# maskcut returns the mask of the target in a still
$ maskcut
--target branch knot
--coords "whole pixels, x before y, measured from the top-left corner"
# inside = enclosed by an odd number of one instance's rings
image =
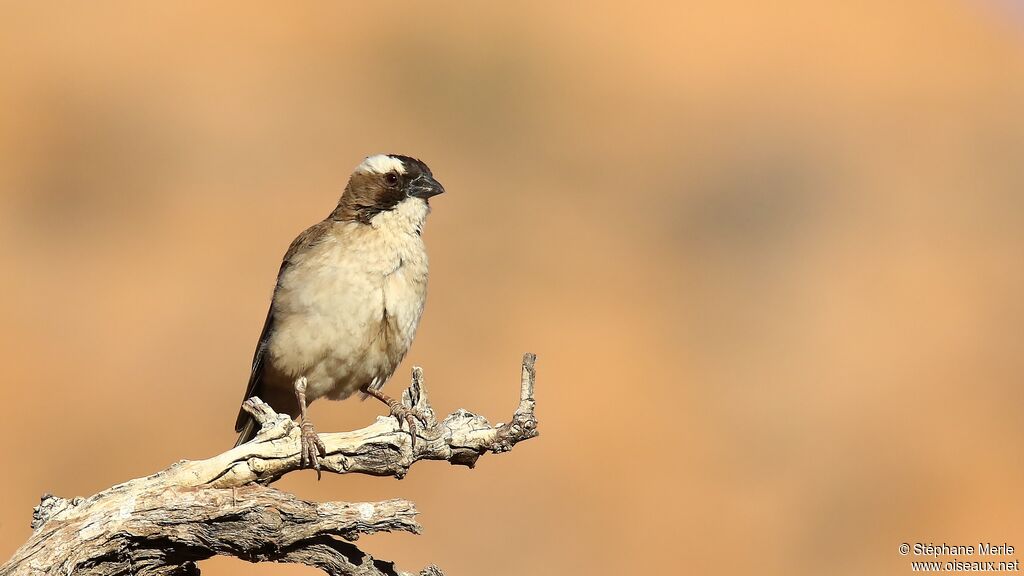
[[[87,575],[153,574],[198,575],[197,562],[221,553],[248,560],[302,563],[339,576],[399,576],[392,565],[372,558],[348,542],[378,531],[420,532],[413,503],[401,499],[373,503],[309,502],[267,486],[286,474],[300,469],[300,431],[289,416],[277,413],[261,399],[252,397],[242,406],[262,427],[253,441],[202,461],[180,461],[155,474],[120,484],[83,500],[44,495],[32,514],[33,535],[0,570],[0,575],[73,573]],[[523,358],[519,405],[510,422],[492,427],[484,417],[460,408],[438,423],[430,404],[421,367],[413,368],[411,385],[402,393],[402,404],[423,414],[428,426],[413,448],[409,430],[394,418],[380,418],[365,428],[351,432],[319,434],[327,453],[322,459],[323,471],[403,477],[417,460],[445,460],[454,465],[473,466],[485,452],[503,452],[538,434],[534,410],[535,356],[527,353]],[[433,564],[420,572],[420,576],[443,576]]]

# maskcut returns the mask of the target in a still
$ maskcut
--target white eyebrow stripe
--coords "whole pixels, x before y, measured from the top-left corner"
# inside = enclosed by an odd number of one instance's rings
[[[384,174],[391,171],[394,171],[400,174],[405,174],[406,170],[401,160],[392,157],[385,154],[377,154],[366,158],[356,169],[357,171],[368,172],[372,172],[380,174]]]

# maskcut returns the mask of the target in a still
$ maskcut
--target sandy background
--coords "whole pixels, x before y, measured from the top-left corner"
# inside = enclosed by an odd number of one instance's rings
[[[1007,542],[1023,549],[1024,404],[1024,8],[1016,2],[935,0],[842,2],[788,0],[777,2],[518,4],[320,2],[288,7],[250,2],[188,8],[172,3],[4,2],[0,8],[0,402],[0,560],[28,537],[30,514],[42,492],[83,496],[182,459],[207,457],[231,446],[233,422],[281,256],[293,236],[331,211],[351,169],[371,152],[401,152],[425,159],[450,192],[436,200],[426,234],[432,265],[430,295],[418,338],[399,376],[422,364],[438,411],[465,407],[501,420],[514,410],[520,353],[538,352],[540,437],[469,470],[424,462],[404,480],[293,474],[279,486],[315,500],[408,497],[418,502],[426,534],[368,536],[361,547],[410,571],[434,561],[451,574],[909,574],[900,542]],[[357,428],[382,412],[375,403],[321,403],[311,410],[321,431]],[[316,574],[310,569],[219,559],[202,564],[204,574]]]

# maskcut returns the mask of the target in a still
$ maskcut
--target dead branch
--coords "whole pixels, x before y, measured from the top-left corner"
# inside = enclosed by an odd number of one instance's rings
[[[46,494],[32,516],[33,535],[0,570],[0,575],[77,574],[103,576],[126,575],[199,575],[197,562],[220,554],[255,562],[269,561],[307,564],[333,575],[379,576],[400,574],[391,563],[375,560],[350,543],[361,535],[384,531],[420,532],[413,503],[399,499],[373,503],[309,502],[267,486],[284,475],[299,469],[299,429],[288,416],[278,414],[256,397],[245,404],[263,428],[253,441],[206,460],[181,461],[153,475],[116,485],[91,497],[68,500]],[[320,434],[328,454],[322,460],[323,471],[404,477],[413,463],[420,460],[442,460],[471,467],[486,452],[503,452],[538,434],[534,410],[535,354],[524,354],[519,405],[510,422],[491,426],[485,418],[460,409],[437,422],[428,399],[420,368],[414,368],[411,386],[403,394],[403,403],[427,414],[427,426],[419,431],[413,448],[409,431],[396,418],[380,417],[370,426],[353,432]],[[419,572],[423,576],[438,576],[443,573],[433,565]]]

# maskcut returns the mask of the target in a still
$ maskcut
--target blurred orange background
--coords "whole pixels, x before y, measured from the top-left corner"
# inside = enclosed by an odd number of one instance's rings
[[[1024,8],[1010,0],[784,1],[777,2],[597,3],[273,3],[7,2],[0,9],[0,293],[1,405],[0,561],[28,538],[31,510],[43,492],[84,497],[123,480],[226,450],[281,257],[294,235],[331,212],[351,170],[368,154],[391,151],[423,158],[450,192],[435,200],[426,235],[432,265],[429,301],[414,348],[388,390],[399,391],[413,365],[423,365],[436,410],[445,414],[461,406],[504,421],[516,407],[520,353],[537,352],[539,437],[502,456],[485,456],[474,470],[422,462],[403,480],[292,474],[277,486],[316,500],[414,499],[426,533],[367,536],[360,547],[411,572],[433,562],[450,574],[904,574],[911,559],[897,554],[900,542],[1024,544],[1024,420],[1024,304]],[[376,402],[322,402],[311,408],[320,431],[356,429],[383,412]],[[313,569],[219,558],[201,564],[204,574],[317,574]]]

